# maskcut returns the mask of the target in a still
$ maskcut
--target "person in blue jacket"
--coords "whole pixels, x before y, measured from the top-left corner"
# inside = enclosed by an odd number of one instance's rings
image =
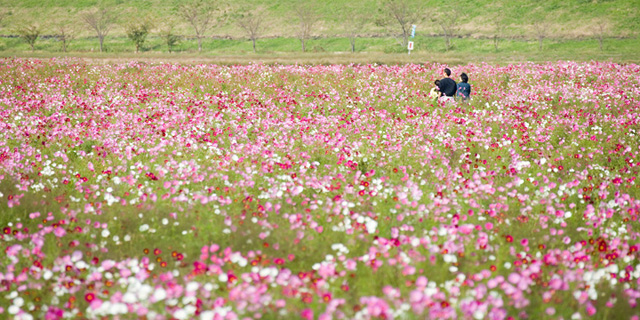
[[[468,101],[470,98],[471,91],[471,87],[469,83],[468,82],[469,79],[467,74],[465,73],[460,74],[461,82],[457,83],[457,85],[456,96],[462,100],[463,101]]]

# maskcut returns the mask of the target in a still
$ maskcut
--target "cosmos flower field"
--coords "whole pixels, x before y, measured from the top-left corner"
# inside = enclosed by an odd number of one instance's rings
[[[437,64],[393,66],[369,65],[286,66],[266,65],[229,66],[128,63],[96,66],[79,60],[7,59],[0,61],[0,227],[0,318],[28,319],[440,319],[638,319],[640,291],[639,235],[640,183],[637,178],[640,165],[640,65],[603,62],[564,62],[450,66],[454,74],[469,73],[473,100],[445,105],[429,100],[428,93],[444,66]]]

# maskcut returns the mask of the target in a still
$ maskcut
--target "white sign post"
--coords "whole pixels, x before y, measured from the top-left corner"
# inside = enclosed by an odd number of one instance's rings
[[[409,56],[414,47],[414,45],[413,41],[408,41],[408,45],[407,49],[408,49]],[[411,34],[411,35],[412,40],[415,36],[416,25],[412,25]]]

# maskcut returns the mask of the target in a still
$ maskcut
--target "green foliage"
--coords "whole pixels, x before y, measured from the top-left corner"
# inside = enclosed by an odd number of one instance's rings
[[[176,47],[180,42],[180,36],[176,35],[170,31],[164,34],[163,33],[163,37],[169,53],[173,52],[175,46]]]
[[[23,40],[31,47],[31,52],[35,51],[35,44],[41,33],[41,30],[39,26],[32,24],[30,25],[22,26],[16,29],[16,31]]]
[[[142,48],[145,42],[148,35],[152,28],[151,22],[147,20],[143,20],[142,22],[132,22],[127,25],[126,28],[127,37],[134,43],[137,53]]]

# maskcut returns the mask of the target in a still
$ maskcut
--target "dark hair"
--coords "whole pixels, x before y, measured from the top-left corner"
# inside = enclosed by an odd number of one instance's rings
[[[451,74],[451,70],[449,68],[445,68],[444,71],[444,73],[448,76],[452,75]]]
[[[469,78],[468,79],[468,75],[466,73],[462,73],[460,76],[463,83],[467,83]]]
[[[440,80],[435,80],[434,83],[437,87],[438,86],[440,85]]]

